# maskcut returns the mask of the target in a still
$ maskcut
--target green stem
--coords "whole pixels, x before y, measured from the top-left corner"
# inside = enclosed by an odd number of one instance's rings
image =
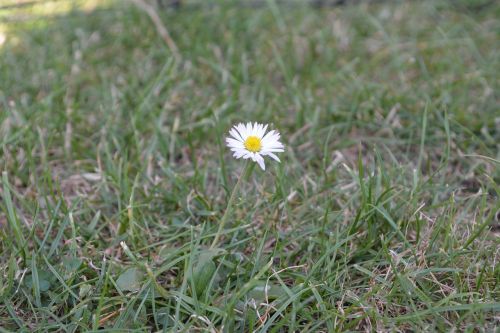
[[[245,174],[246,175],[252,170],[253,164],[250,160],[248,160],[245,167],[244,171],[240,175],[237,182],[234,187],[229,198],[225,212],[219,224],[219,227],[210,248],[211,249],[215,248],[220,238],[221,234],[228,219],[232,212],[235,201],[240,188],[244,178],[246,178]]]

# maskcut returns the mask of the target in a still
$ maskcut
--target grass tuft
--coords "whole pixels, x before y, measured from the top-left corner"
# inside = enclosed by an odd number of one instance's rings
[[[391,1],[361,2],[318,8],[302,2],[267,1],[258,3],[186,1],[180,9],[164,8],[158,13],[180,53],[173,55],[148,15],[127,1],[39,1],[16,5],[0,4],[0,167],[2,171],[0,210],[0,332],[161,331],[257,332],[414,331],[493,331],[499,327],[500,134],[498,104],[499,43],[499,4],[486,1]],[[286,148],[281,164],[268,163],[266,173],[257,168],[243,178],[230,215],[223,213],[245,164],[231,158],[223,139],[232,124],[242,121],[263,121],[281,132]],[[214,242],[224,215],[224,226]]]

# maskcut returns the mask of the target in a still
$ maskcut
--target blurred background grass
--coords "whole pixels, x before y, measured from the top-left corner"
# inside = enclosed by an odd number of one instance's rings
[[[126,1],[4,1],[0,2],[0,165],[4,171],[0,225],[1,248],[0,326],[4,330],[52,330],[69,331],[106,329],[171,330],[310,331],[355,330],[488,330],[498,325],[498,209],[500,120],[498,97],[500,6],[493,1],[358,1],[341,3],[290,1],[185,1],[178,9],[151,2],[180,53],[176,58],[146,13]],[[206,251],[225,206],[226,195],[241,167],[220,143],[231,125],[237,121],[269,122],[282,133],[287,150],[282,162],[265,173],[258,171],[246,186],[224,245],[214,253]],[[273,287],[267,294],[261,292],[266,281]],[[17,225],[24,236],[11,238]],[[119,243],[126,242],[129,254]]]

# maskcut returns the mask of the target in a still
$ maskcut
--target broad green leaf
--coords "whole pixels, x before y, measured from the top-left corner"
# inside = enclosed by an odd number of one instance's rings
[[[143,272],[139,269],[134,267],[126,270],[120,275],[116,282],[117,286],[123,291],[136,291],[140,289],[144,276]]]
[[[192,275],[188,273],[188,277],[194,285],[195,291],[197,295],[201,295],[209,284],[216,270],[216,266],[213,260],[220,252],[219,250],[213,250],[207,251],[201,253],[194,261],[192,269]]]

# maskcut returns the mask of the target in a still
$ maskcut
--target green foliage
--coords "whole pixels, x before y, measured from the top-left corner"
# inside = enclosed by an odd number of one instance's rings
[[[144,279],[143,280],[143,275],[139,268],[129,268],[121,274],[116,281],[116,284],[121,291],[138,291],[140,288]]]
[[[421,1],[360,3],[316,9],[301,2],[266,1],[257,6],[220,2],[210,4],[190,1],[178,11],[166,9],[159,14],[178,47],[182,59],[175,59],[147,15],[126,1],[71,1],[61,0],[52,16],[41,3],[0,9],[0,164],[2,171],[0,210],[0,332],[163,331],[291,332],[380,331],[492,331],[500,325],[499,245],[500,139],[498,96],[500,5],[486,1]],[[244,179],[217,245],[211,247],[232,189],[245,164],[233,159],[224,145],[224,134],[238,121],[267,122],[280,131],[286,147],[280,164],[268,161],[266,173],[255,167]]]

